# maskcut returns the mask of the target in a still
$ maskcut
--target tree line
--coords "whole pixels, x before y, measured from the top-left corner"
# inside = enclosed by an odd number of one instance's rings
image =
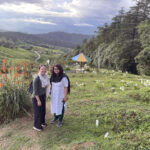
[[[109,26],[107,23],[102,27],[98,27],[96,33],[96,37],[94,37],[90,40],[84,40],[82,44],[83,45],[80,45],[76,46],[75,50],[71,55],[71,52],[69,56],[75,55],[82,52],[84,53],[92,59],[91,65],[97,66],[97,49],[100,48],[101,60],[101,67],[109,69],[120,70],[124,71],[123,72],[127,71],[131,73],[138,74],[143,74],[150,75],[150,0],[136,0],[136,2],[135,6],[131,7],[129,11],[125,12],[124,8],[121,8],[116,16],[112,18],[112,22]]]

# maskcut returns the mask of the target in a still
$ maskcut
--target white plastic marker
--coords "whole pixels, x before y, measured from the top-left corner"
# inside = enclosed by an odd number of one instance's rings
[[[109,134],[109,132],[106,132],[104,138],[107,138]]]
[[[99,125],[99,120],[96,120],[96,127],[100,126]]]

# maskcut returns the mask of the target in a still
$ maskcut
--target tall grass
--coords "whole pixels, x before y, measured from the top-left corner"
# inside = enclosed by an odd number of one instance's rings
[[[20,66],[20,65],[8,67],[7,61],[4,58],[2,65],[0,73],[0,123],[2,123],[7,120],[14,119],[18,116],[22,115],[28,111],[31,107],[31,100],[30,96],[27,91],[29,82],[28,80],[31,76],[28,71],[27,66],[25,68],[25,64],[24,66]],[[26,69],[26,73],[25,71]]]

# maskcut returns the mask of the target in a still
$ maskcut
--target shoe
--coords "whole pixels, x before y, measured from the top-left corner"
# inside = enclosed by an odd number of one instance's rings
[[[35,127],[32,128],[37,131],[42,131],[42,129],[39,129]]]
[[[59,121],[57,125],[57,127],[61,127],[63,125],[62,121]]]
[[[59,119],[55,118],[49,122],[52,124],[54,123]]]
[[[44,128],[47,127],[47,123],[44,123],[40,125]]]

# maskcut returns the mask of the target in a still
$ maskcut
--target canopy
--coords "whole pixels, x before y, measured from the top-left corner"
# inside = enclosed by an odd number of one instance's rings
[[[91,60],[89,57],[82,53],[79,54],[79,55],[72,57],[72,60],[79,62],[90,62]]]

